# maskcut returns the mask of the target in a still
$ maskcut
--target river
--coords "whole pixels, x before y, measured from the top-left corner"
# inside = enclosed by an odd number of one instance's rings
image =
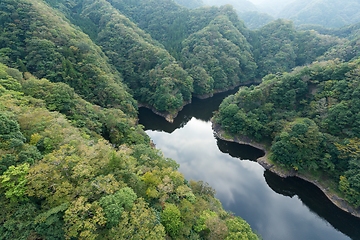
[[[201,180],[206,182],[217,191],[216,196],[221,202],[225,210],[230,211],[246,220],[265,240],[323,240],[360,239],[360,219],[353,216],[339,209],[327,199],[325,195],[315,186],[298,178],[288,178],[284,179],[264,169],[254,160],[263,155],[262,151],[249,146],[226,142],[216,138],[211,126],[210,119],[223,99],[230,94],[234,94],[236,89],[228,92],[217,94],[211,98],[203,100],[194,98],[192,104],[185,106],[173,123],[169,123],[163,118],[154,114],[150,109],[140,108],[139,113],[139,123],[145,126],[146,133],[150,136],[158,148],[162,150],[166,157],[176,160],[180,165],[179,171],[189,180]]]

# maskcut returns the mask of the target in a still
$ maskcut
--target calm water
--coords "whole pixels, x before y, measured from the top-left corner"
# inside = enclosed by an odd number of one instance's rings
[[[360,220],[340,210],[329,201],[321,191],[311,184],[296,178],[283,179],[262,168],[255,160],[264,154],[260,151],[251,147],[223,141],[215,137],[209,121],[213,112],[217,110],[223,98],[234,91],[216,95],[212,98],[204,100],[194,99],[192,104],[185,107],[179,114],[172,125],[160,117],[154,114],[149,109],[140,108],[140,123],[144,125],[147,133],[166,156],[175,159],[180,165],[179,171],[183,173],[187,179],[207,181],[217,192],[216,196],[222,203],[225,209],[230,211],[246,220],[265,240],[312,239],[336,240],[347,239],[360,239]]]

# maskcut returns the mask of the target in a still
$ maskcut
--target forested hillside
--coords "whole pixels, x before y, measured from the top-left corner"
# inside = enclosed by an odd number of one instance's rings
[[[238,12],[239,18],[245,22],[246,26],[250,29],[258,29],[276,19],[272,16],[266,13],[262,13],[257,11],[247,11],[245,12]]]
[[[249,136],[259,141],[274,141],[272,160],[282,165],[304,171],[310,170],[326,175],[335,181],[346,198],[355,206],[359,205],[358,165],[356,152],[358,139],[357,118],[358,58],[358,41],[353,27],[352,36],[345,40],[341,34],[322,35],[313,31],[296,31],[291,21],[277,20],[255,31],[247,28],[232,6],[187,8],[169,0],[1,0],[0,6],[0,204],[3,210],[0,214],[0,239],[252,239],[258,239],[245,221],[224,211],[219,201],[214,198],[215,191],[204,182],[189,182],[177,171],[178,165],[153,147],[149,138],[137,122],[137,111],[139,103],[158,112],[175,114],[195,96],[210,96],[214,93],[258,80],[267,75],[260,86],[245,89],[224,101],[215,120],[231,133]],[[290,74],[284,73],[299,65],[307,65],[316,60],[330,60],[298,69]],[[304,160],[305,154],[312,157]]]
[[[76,1],[74,5],[68,6],[65,1],[47,1],[59,8],[68,15],[75,25],[81,19],[79,26],[85,30],[102,49],[112,64],[122,76],[124,81],[130,89],[133,96],[140,102],[155,108],[160,111],[177,111],[185,102],[189,102],[191,98],[192,86],[192,80],[188,73],[181,68],[175,60],[162,46],[123,15],[121,14],[106,1],[101,1],[89,0],[87,1]],[[86,27],[90,24],[91,28]]]
[[[251,46],[243,35],[236,27],[230,19],[226,16],[218,16],[205,28],[193,34],[182,43],[183,48],[182,53],[182,57],[185,68],[194,77],[194,90],[196,94],[203,94],[210,93],[215,89],[225,89],[230,86],[235,86],[241,83],[254,79],[255,75],[256,64],[253,59],[251,53]],[[213,78],[213,84],[211,80]]]
[[[236,236],[248,239],[257,239],[246,222],[225,212],[222,208],[220,202],[214,198],[215,191],[202,182],[187,182],[182,175],[176,171],[178,166],[175,161],[165,158],[160,151],[151,147],[149,139],[135,120],[117,109],[105,109],[87,102],[74,93],[74,90],[64,83],[52,83],[45,79],[40,80],[28,74],[24,78],[19,71],[0,64],[0,158],[1,223],[0,230],[1,239],[125,239],[129,238],[144,239],[163,239],[167,236],[176,239],[191,238],[196,239],[201,238],[232,239]]]
[[[37,0],[23,0],[19,1],[7,0],[3,0],[0,6],[1,26],[0,42],[1,62],[5,63],[9,66],[18,68],[21,72],[30,72],[40,79],[44,77],[54,82],[63,82],[68,84],[73,87],[76,91],[90,101],[104,107],[118,107],[127,113],[135,115],[137,106],[131,95],[127,92],[127,88],[123,83],[120,74],[109,64],[103,51],[85,34],[67,22],[62,15],[47,6],[43,1]]]
[[[263,82],[258,87],[243,88],[236,94],[225,99],[221,105],[219,111],[213,120],[229,133],[241,136],[246,136],[258,142],[262,142],[271,146],[269,158],[272,162],[288,169],[297,171],[302,174],[310,173],[320,181],[331,181],[330,187],[346,199],[349,203],[357,208],[360,206],[359,163],[359,140],[360,136],[359,121],[359,77],[360,63],[358,59],[351,62],[328,61],[324,62],[316,62],[306,67],[297,68],[293,72],[275,75],[271,74],[263,78]]]
[[[2,17],[13,16],[3,21],[3,29],[10,30],[1,35],[2,62],[18,68],[24,72],[28,71],[40,78],[45,77],[54,82],[64,82],[75,88],[76,92],[88,100],[105,107],[117,107],[128,113],[134,113],[137,107],[132,97],[142,104],[161,112],[168,112],[175,114],[185,104],[191,101],[192,95],[210,95],[214,92],[230,88],[271,72],[287,71],[296,66],[309,63],[340,41],[334,38],[324,37],[308,32],[297,32],[290,23],[278,21],[270,24],[255,32],[247,29],[231,6],[198,8],[194,10],[183,7],[170,0],[152,1],[98,0],[46,1],[53,9],[40,0],[18,2],[8,0],[2,3]],[[316,52],[308,51],[316,48]],[[71,39],[71,34],[77,37]]]
[[[253,32],[252,36],[253,55],[258,66],[257,73],[257,77],[262,77],[267,74],[288,71],[295,67],[310,64],[334,46],[347,42],[346,40],[341,39],[327,35],[321,35],[313,31],[296,31],[293,22],[288,20],[278,19]]]

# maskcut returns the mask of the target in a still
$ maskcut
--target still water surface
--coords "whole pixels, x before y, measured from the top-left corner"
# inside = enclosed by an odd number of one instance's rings
[[[290,239],[299,240],[318,240],[322,239],[327,240],[360,239],[360,220],[342,211],[332,204],[320,190],[313,185],[297,178],[291,178],[283,179],[267,171],[254,161],[264,153],[252,147],[233,143],[229,143],[216,138],[212,129],[210,121],[213,111],[216,111],[223,98],[235,91],[215,95],[213,98],[204,100],[194,99],[192,104],[185,106],[173,123],[166,122],[163,118],[154,114],[149,110],[142,107],[139,111],[140,124],[144,125],[146,131],[158,148],[162,150],[166,157],[174,158],[180,165],[179,171],[189,180],[202,180],[209,183],[217,192],[216,197],[222,202],[224,209],[230,211],[246,220],[265,240],[286,240]]]

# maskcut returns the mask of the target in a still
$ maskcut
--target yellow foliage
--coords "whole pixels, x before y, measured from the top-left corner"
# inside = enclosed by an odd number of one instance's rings
[[[337,148],[340,152],[340,158],[345,158],[349,157],[356,158],[360,156],[360,139],[358,138],[352,138],[354,139],[349,139],[347,144],[344,145],[336,143],[335,144]]]
[[[30,140],[30,145],[36,145],[38,142],[42,137],[40,134],[36,133],[34,134],[32,134]]]
[[[80,197],[75,201],[71,205],[65,212],[64,218],[65,224],[66,239],[70,239],[74,237],[79,239],[90,240],[94,240],[97,236],[96,232],[97,228],[105,225],[106,221],[105,215],[103,210],[97,202],[88,203],[86,198]]]

